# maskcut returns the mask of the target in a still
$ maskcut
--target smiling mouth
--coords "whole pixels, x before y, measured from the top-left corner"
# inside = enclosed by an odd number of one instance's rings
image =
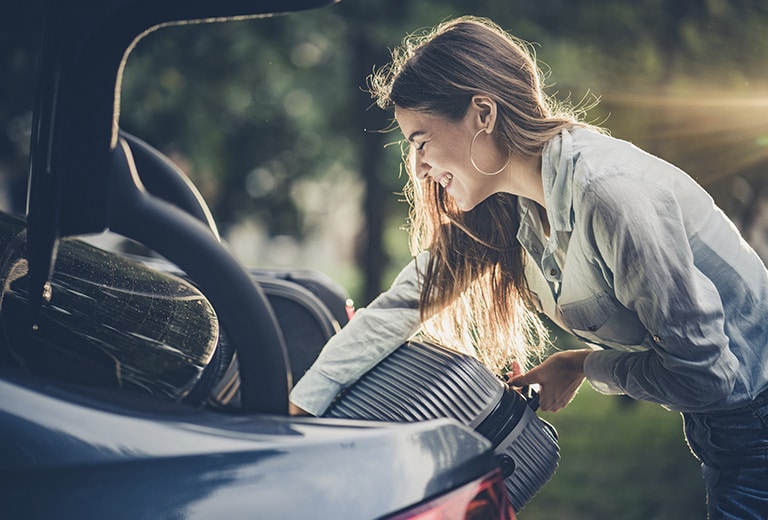
[[[447,173],[439,180],[439,184],[445,189],[451,181],[453,177],[453,175],[449,173]]]

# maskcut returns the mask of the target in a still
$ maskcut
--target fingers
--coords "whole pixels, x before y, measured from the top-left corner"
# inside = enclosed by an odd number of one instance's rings
[[[527,386],[531,384],[529,381],[529,377],[522,375],[523,376],[511,377],[508,376],[508,384],[513,387],[517,388],[521,388]]]
[[[514,383],[515,380],[523,376],[523,370],[521,365],[517,360],[513,360],[510,365],[511,371],[506,374],[507,383],[511,386],[520,387],[526,385]]]
[[[517,374],[513,365],[511,372],[507,376],[509,387],[518,388],[536,385],[540,385],[539,398],[539,409],[543,411],[554,412],[566,407],[572,401],[584,379],[583,366],[583,360],[588,351],[567,351],[554,354],[537,366],[533,368],[525,374]]]
[[[526,373],[522,373],[522,369],[518,363],[519,372],[514,370],[514,365],[512,366],[513,371],[507,374],[507,381],[510,386],[520,388],[532,385],[537,385],[544,382],[545,378],[542,377],[546,375],[541,373],[541,365],[533,368]]]
[[[570,404],[576,395],[583,379],[574,382],[566,388],[556,392],[545,392],[543,388],[539,398],[539,406],[542,411],[551,412],[556,412],[564,408]]]

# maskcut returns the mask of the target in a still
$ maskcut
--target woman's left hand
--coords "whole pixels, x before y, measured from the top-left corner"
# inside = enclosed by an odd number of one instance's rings
[[[540,385],[539,404],[541,410],[555,412],[567,406],[572,400],[584,380],[584,360],[592,351],[588,349],[563,351],[552,355],[539,365],[522,376],[519,366],[507,375],[509,384],[514,387],[522,387],[536,384]]]
[[[294,416],[304,416],[311,415],[306,411],[296,405],[292,402],[289,401],[289,415]]]

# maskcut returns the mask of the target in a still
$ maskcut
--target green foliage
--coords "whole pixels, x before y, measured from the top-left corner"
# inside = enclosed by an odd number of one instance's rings
[[[303,242],[322,226],[322,208],[305,209],[307,178],[330,193],[341,184],[361,186],[363,213],[350,232],[361,234],[354,260],[365,277],[361,303],[376,294],[408,256],[405,248],[392,249],[383,239],[385,222],[403,226],[407,209],[393,194],[400,191],[405,180],[399,176],[397,147],[383,148],[399,139],[398,133],[381,133],[392,117],[371,106],[371,98],[364,92],[366,75],[388,61],[388,50],[399,43],[406,33],[422,30],[444,19],[466,14],[490,17],[517,36],[534,43],[552,93],[575,102],[592,94],[604,102],[590,117],[622,136],[680,164],[714,191],[719,202],[749,219],[757,196],[767,189],[761,174],[768,150],[763,114],[750,114],[748,109],[758,107],[768,79],[764,64],[768,61],[768,4],[761,0],[639,0],[631,2],[597,0],[569,1],[454,0],[414,2],[403,0],[346,0],[329,8],[270,19],[162,28],[141,41],[129,58],[123,84],[120,125],[143,138],[179,162],[200,187],[223,231],[245,219],[255,222],[270,236],[291,235]],[[25,139],[31,119],[34,54],[40,32],[41,0],[2,2],[0,24],[0,174],[22,187],[26,173]],[[728,178],[739,175],[754,195],[734,201]],[[733,120],[742,120],[737,147],[722,138],[723,130],[732,130]],[[732,97],[742,98],[747,114],[727,108]],[[674,110],[700,97],[705,101],[693,110]],[[687,124],[711,112],[707,125]],[[23,209],[23,194],[15,195],[14,209]],[[668,122],[668,113],[679,114],[679,120]]]
[[[296,234],[300,236],[305,233],[291,190],[296,180],[316,177],[333,169],[338,161],[349,163],[352,147],[346,144],[335,114],[342,113],[346,98],[330,93],[350,91],[354,88],[345,84],[343,29],[338,30],[338,18],[326,15],[321,26],[304,16],[292,18],[212,24],[175,26],[155,32],[141,42],[128,61],[123,88],[121,127],[138,134],[167,153],[183,153],[190,174],[198,184],[219,221],[226,224],[256,213],[266,224],[272,234]]]
[[[588,117],[613,129],[616,136],[634,140],[652,151],[690,168],[700,179],[715,179],[743,173],[744,165],[730,161],[691,161],[699,134],[663,141],[658,139],[668,106],[697,93],[709,97],[715,88],[754,97],[767,79],[762,65],[768,58],[768,10],[762,1],[725,2],[713,0],[645,0],[626,2],[544,0],[540,2],[465,1],[419,2],[364,2],[349,0],[327,9],[265,20],[172,27],[158,31],[142,41],[127,62],[120,124],[180,160],[201,189],[223,229],[245,218],[259,221],[269,235],[293,235],[302,240],[322,225],[308,215],[295,194],[297,185],[307,178],[332,179],[329,190],[338,182],[362,183],[364,212],[356,260],[367,281],[356,296],[363,304],[379,292],[407,257],[406,247],[393,248],[384,241],[386,221],[402,227],[408,207],[395,195],[406,181],[398,175],[399,147],[384,147],[401,139],[398,132],[384,133],[392,116],[378,110],[364,91],[367,74],[388,61],[388,50],[399,43],[406,33],[422,30],[444,19],[468,13],[492,18],[514,34],[533,43],[547,76],[550,93],[574,103],[594,95],[604,101]],[[765,159],[765,152],[754,152],[754,128],[744,137],[749,149],[740,155]],[[637,95],[651,98],[646,106],[626,102]],[[681,112],[682,123],[704,110]],[[725,157],[716,145],[708,147],[714,157]]]

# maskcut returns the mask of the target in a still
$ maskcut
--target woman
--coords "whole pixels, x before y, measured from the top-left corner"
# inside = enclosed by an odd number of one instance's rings
[[[763,518],[768,507],[768,273],[758,257],[702,188],[676,167],[578,121],[574,114],[559,108],[542,93],[541,74],[527,48],[490,21],[467,17],[443,23],[427,35],[409,40],[393,54],[393,63],[371,77],[371,89],[380,106],[391,109],[410,147],[408,162],[412,200],[412,247],[416,258],[400,274],[391,288],[363,310],[328,345],[291,394],[292,412],[321,414],[339,392],[418,330],[426,331],[446,345],[468,345],[493,370],[511,366],[510,385],[540,384],[540,407],[553,412],[569,404],[585,377],[598,391],[655,402],[683,413],[688,444],[703,463],[710,518]],[[595,348],[557,352],[523,375],[521,367],[547,342],[536,312],[541,312]]]

